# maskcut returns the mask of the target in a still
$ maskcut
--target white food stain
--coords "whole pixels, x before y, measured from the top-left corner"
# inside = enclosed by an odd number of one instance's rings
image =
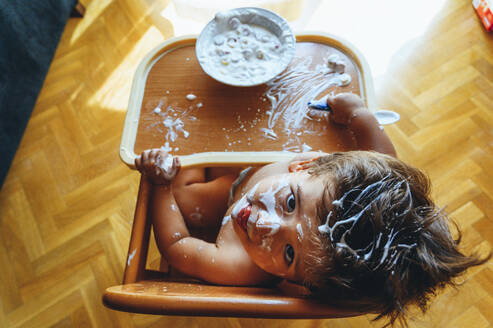
[[[160,147],[160,149],[167,153],[171,152],[172,150],[172,149],[169,144],[169,142],[165,142],[165,144],[164,145]]]
[[[170,174],[173,166],[173,156],[167,153],[163,155],[165,156],[160,155],[157,157],[156,166],[164,171],[165,173]]]
[[[276,184],[269,186],[268,190],[259,194],[259,200],[264,206],[266,210],[260,209],[258,213],[258,218],[256,222],[256,226],[258,227],[270,229],[266,236],[272,236],[278,232],[282,224],[282,218],[278,214],[276,208],[277,207],[276,196],[279,191],[284,188],[289,187],[289,179],[283,179]]]
[[[273,240],[274,239],[270,236],[266,236],[268,237],[262,239],[262,242],[261,247],[265,249],[266,251],[271,252],[271,248]]]
[[[176,141],[176,140],[178,136],[178,132],[181,132],[186,139],[189,135],[189,132],[185,131],[184,128],[184,124],[180,117],[174,119],[170,117],[166,117],[166,119],[162,122],[165,128],[166,127],[167,129],[166,140],[172,142]]]
[[[410,233],[404,229],[394,226],[384,232],[378,232],[375,238],[366,245],[358,249],[353,249],[346,239],[352,235],[353,230],[357,225],[361,217],[370,210],[373,204],[379,200],[381,190],[385,187],[385,178],[381,180],[369,185],[363,189],[353,189],[347,192],[339,199],[333,201],[332,204],[336,207],[341,209],[343,218],[337,221],[330,227],[330,219],[333,213],[330,211],[326,218],[326,222],[318,227],[319,232],[328,235],[329,239],[336,247],[345,248],[357,258],[366,261],[373,257],[373,271],[382,266],[386,267],[390,267],[394,265],[404,253],[399,251],[403,249],[409,250],[417,246],[416,242],[406,243],[394,243],[397,237]],[[369,199],[371,200],[360,210],[350,216],[346,213],[352,213],[353,207],[359,206],[361,199]],[[355,199],[350,202],[345,209],[343,206],[345,198],[356,193],[358,193]],[[398,189],[403,185],[409,191],[409,185],[404,180],[398,184],[392,187]],[[401,213],[394,213],[394,220],[399,220],[399,216],[405,216],[408,210]],[[338,234],[338,239],[334,236]]]
[[[303,143],[302,148],[302,152],[308,152],[312,150],[312,147],[311,147],[305,143]]]
[[[289,140],[283,146],[283,150],[297,152],[304,151],[300,137],[304,135],[318,133],[315,124],[324,120],[328,122],[328,113],[309,110],[307,103],[317,98],[332,86],[345,86],[351,83],[351,76],[344,72],[345,63],[337,56],[327,54],[328,59],[312,67],[313,57],[295,57],[289,68],[267,83],[268,88],[264,95],[270,101],[270,109],[265,113],[268,120],[267,127],[263,131],[266,138],[274,139],[270,131],[278,131],[284,131]]]
[[[164,135],[165,144],[160,148],[170,153],[174,148],[176,152],[180,148],[171,146],[170,143],[177,141],[179,137],[187,138],[190,136],[190,132],[185,129],[185,125],[187,122],[196,121],[197,117],[193,115],[194,111],[203,106],[202,102],[193,106],[186,107],[185,109],[176,104],[171,105],[167,105],[168,99],[166,96],[159,99],[158,105],[152,105],[152,101],[146,106],[155,106],[152,111],[152,113],[159,116],[163,119],[159,122],[155,122],[154,118],[152,123],[148,125],[148,128],[156,128],[160,134]],[[187,99],[193,100],[197,98],[193,93],[186,95]],[[169,90],[165,92],[169,94]]]
[[[131,262],[133,259],[136,253],[136,250],[138,249],[134,249],[128,256],[127,262],[127,266],[130,266]]]
[[[231,222],[231,216],[229,215],[227,216],[225,216],[222,221],[221,225],[223,226],[229,222],[230,220]]]
[[[197,97],[195,94],[191,93],[189,94],[187,94],[186,97],[187,100],[192,101],[196,99]]]
[[[312,147],[303,142],[303,135],[321,135],[319,122],[328,121],[328,114],[309,110],[306,105],[309,101],[314,99],[332,86],[345,86],[351,82],[351,76],[345,72],[345,62],[336,54],[327,53],[324,63],[313,66],[311,57],[295,58],[292,65],[285,71],[271,81],[267,83],[268,89],[261,98],[262,102],[268,100],[270,104],[270,109],[266,111],[267,126],[260,129],[266,139],[279,140],[279,132],[285,132],[287,141],[282,145],[282,151],[293,152],[304,152],[311,151]],[[173,150],[177,151],[179,147],[171,147],[170,143],[175,142],[180,136],[187,138],[191,135],[185,128],[185,122],[198,120],[195,116],[189,115],[203,106],[202,101],[184,110],[177,105],[169,106],[163,110],[164,101],[160,101],[158,106],[154,108],[155,113],[165,118],[161,123],[165,130],[165,144],[161,148],[169,153]],[[223,127],[223,131],[230,133],[247,132],[247,128],[254,128],[264,118],[259,107],[257,108],[258,116],[253,119],[241,120],[240,115],[237,116],[238,127],[227,129]],[[241,144],[242,140],[231,140],[227,145],[231,147],[237,144]],[[190,93],[185,97],[190,101],[197,99],[195,94]],[[244,146],[251,146],[250,141]],[[165,92],[169,95],[169,89]],[[230,151],[226,147],[225,152]],[[225,139],[229,139],[228,134]]]
[[[328,60],[328,66],[332,71],[340,74],[344,73],[345,69],[346,66],[344,62],[340,57],[339,55],[334,53],[329,56],[327,62]]]
[[[297,232],[297,236],[299,241],[302,242],[303,238],[303,231],[302,226],[299,222],[296,226]]]

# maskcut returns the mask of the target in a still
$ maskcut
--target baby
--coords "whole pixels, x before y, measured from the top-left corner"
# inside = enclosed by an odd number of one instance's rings
[[[354,135],[359,151],[332,153],[305,153],[295,156],[291,160],[243,170],[232,168],[208,168],[180,170],[180,160],[158,149],[144,151],[135,162],[137,168],[153,185],[151,212],[157,246],[172,266],[185,274],[199,278],[211,283],[227,285],[249,285],[272,284],[284,279],[306,286],[313,297],[321,301],[355,308],[389,317],[391,323],[404,316],[404,307],[414,303],[424,311],[429,297],[433,295],[437,287],[442,287],[469,267],[489,260],[461,254],[457,249],[458,243],[450,234],[446,217],[430,199],[429,180],[423,173],[397,159],[393,144],[357,95],[340,94],[327,100],[332,110],[331,119],[334,123],[346,126]],[[207,227],[219,229],[216,241],[211,243],[191,236],[188,228]]]

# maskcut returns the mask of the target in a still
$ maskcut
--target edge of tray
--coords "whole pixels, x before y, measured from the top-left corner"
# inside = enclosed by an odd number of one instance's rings
[[[136,71],[133,80],[120,146],[120,159],[131,168],[135,169],[134,161],[137,156],[133,151],[138,128],[140,112],[148,74],[155,62],[171,50],[194,44],[199,35],[187,35],[171,38],[157,46],[143,58]],[[281,151],[271,152],[207,152],[181,156],[180,159],[182,167],[189,167],[205,165],[214,166],[238,166],[247,164],[252,165],[261,165],[273,162],[291,159],[295,154]],[[319,42],[339,49],[352,59],[359,69],[362,88],[360,89],[362,97],[371,113],[376,110],[373,81],[370,68],[364,57],[355,46],[340,37],[326,33],[309,31],[296,34],[296,42]]]

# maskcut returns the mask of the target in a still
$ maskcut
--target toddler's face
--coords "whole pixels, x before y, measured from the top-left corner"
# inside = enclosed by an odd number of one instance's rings
[[[303,255],[310,246],[310,235],[318,232],[317,207],[323,196],[324,185],[321,179],[312,178],[306,171],[301,171],[272,176],[262,179],[258,184],[248,191],[246,195],[235,204],[231,214],[236,232],[253,261],[262,269],[274,275],[294,281],[299,281],[303,280],[305,268]]]

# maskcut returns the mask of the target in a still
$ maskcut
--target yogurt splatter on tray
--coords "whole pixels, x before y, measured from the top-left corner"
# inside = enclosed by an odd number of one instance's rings
[[[280,129],[289,137],[288,142],[283,145],[285,150],[298,151],[308,151],[312,148],[302,142],[301,135],[315,133],[316,128],[310,129],[310,122],[321,121],[319,115],[323,115],[326,121],[328,115],[310,111],[307,106],[307,102],[318,97],[331,87],[336,86],[342,87],[350,84],[351,76],[345,72],[346,63],[336,54],[332,54],[320,63],[311,68],[313,57],[296,57],[289,69],[284,72],[268,83],[268,88],[265,94],[272,108],[267,112],[268,118],[267,128],[263,129],[264,137],[275,140],[277,136],[273,128]]]
[[[148,140],[155,140],[151,147],[162,147],[175,155],[185,155],[208,152],[269,151],[283,151],[296,152],[325,150],[328,143],[332,147],[344,149],[351,147],[350,135],[343,135],[343,130],[335,134],[327,112],[308,109],[308,101],[321,98],[332,91],[337,92],[345,91],[360,92],[361,83],[353,61],[342,52],[328,46],[302,42],[297,47],[297,55],[292,61],[288,68],[268,83],[254,88],[240,88],[227,86],[212,82],[202,73],[197,61],[186,62],[186,58],[194,53],[194,47],[179,48],[163,57],[163,62],[170,58],[169,64],[161,64],[160,72],[166,72],[167,81],[174,81],[183,71],[173,71],[177,61],[190,66],[190,72],[201,72],[203,77],[198,84],[194,79],[188,84],[174,85],[170,82],[163,83],[154,91],[149,91],[149,96],[145,96],[143,101],[144,105],[140,121],[139,136],[136,141],[137,152],[150,146]],[[162,74],[151,73],[150,79],[162,80]]]

